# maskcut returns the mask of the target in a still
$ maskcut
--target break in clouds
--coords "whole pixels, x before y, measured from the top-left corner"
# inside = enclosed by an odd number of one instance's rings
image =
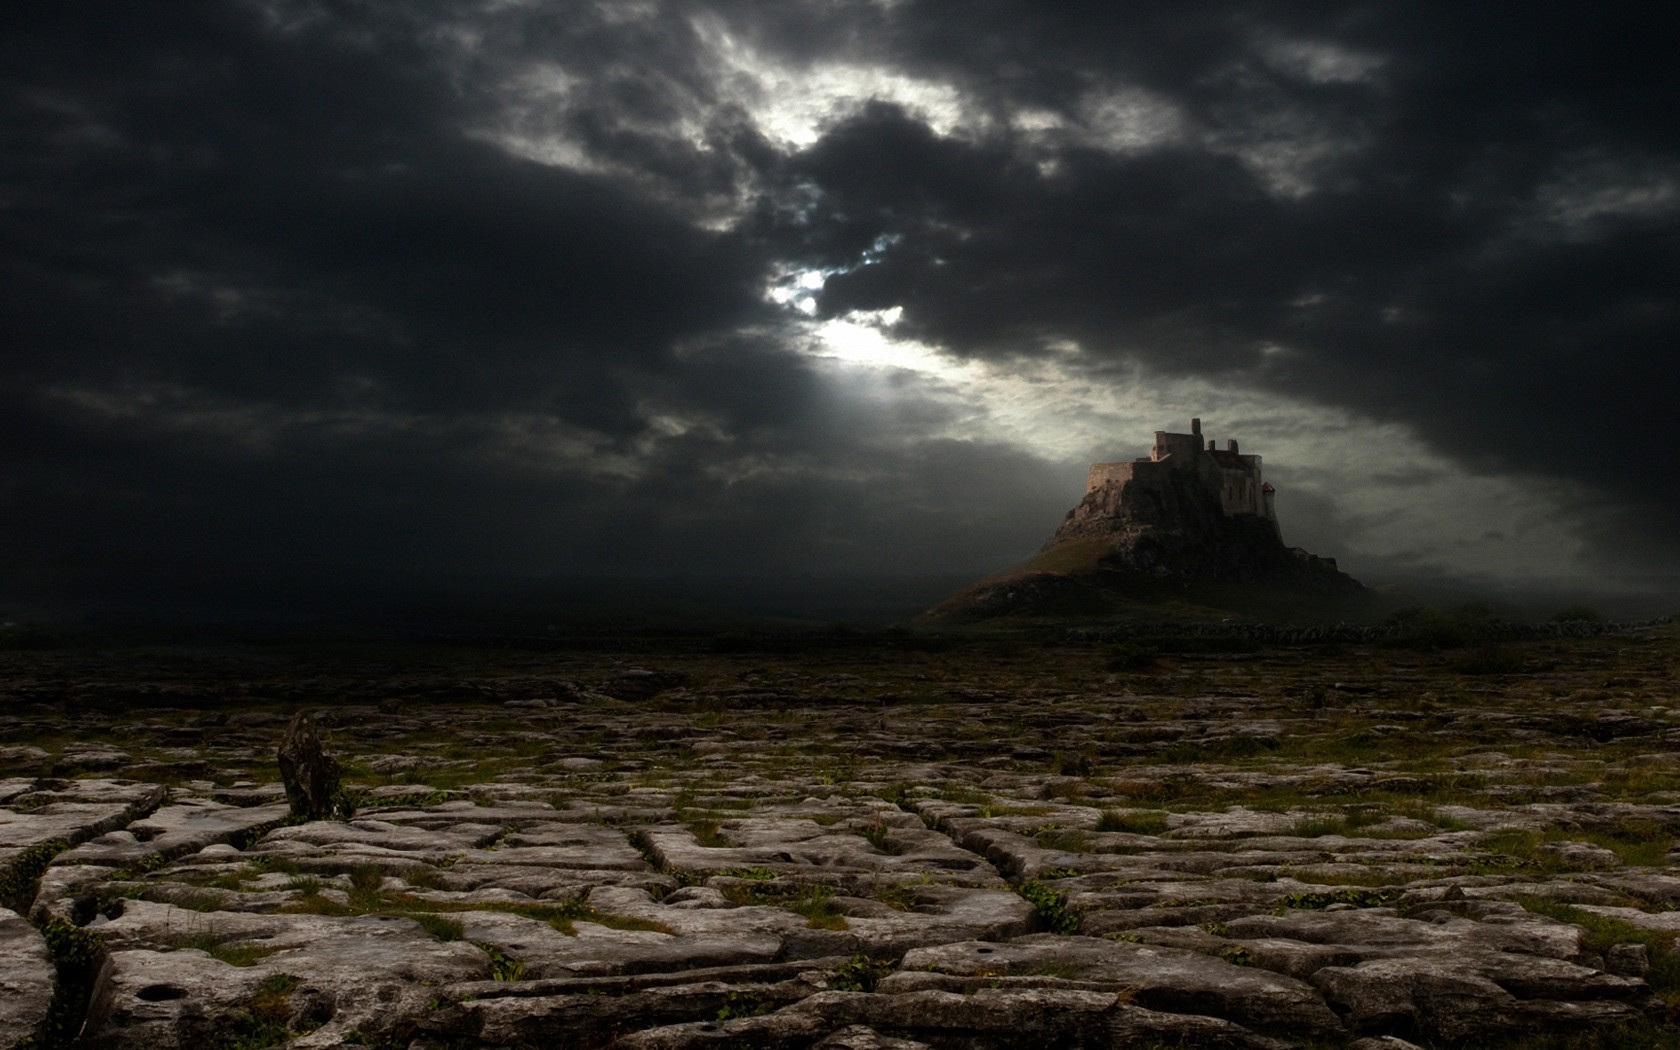
[[[1265,456],[1287,540],[1336,557],[1369,584],[1402,577],[1640,578],[1680,568],[1680,484],[1667,431],[1680,390],[1680,149],[1673,64],[1648,7],[1423,11],[1410,4],[1199,4],[578,2],[41,4],[9,14],[1,42],[5,148],[1,151],[0,588],[18,593],[120,593],[378,578],[488,579],[562,573],[977,572],[1018,561],[1046,538],[1082,489],[1085,462],[1142,455],[1155,429],[1203,426]]]

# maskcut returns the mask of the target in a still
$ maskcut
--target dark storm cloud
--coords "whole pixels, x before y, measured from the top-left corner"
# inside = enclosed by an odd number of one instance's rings
[[[972,141],[937,137],[908,112],[880,105],[844,124],[793,163],[824,192],[826,216],[812,223],[821,257],[840,259],[885,233],[897,239],[883,260],[830,282],[820,302],[826,312],[899,303],[920,335],[966,353],[1009,355],[1055,339],[1076,338],[1093,358],[1143,359],[1160,372],[1223,375],[1416,427],[1429,443],[1477,468],[1572,479],[1605,492],[1670,560],[1677,554],[1665,512],[1680,502],[1680,475],[1649,427],[1670,415],[1680,385],[1675,288],[1680,287],[1680,136],[1672,119],[1677,73],[1648,35],[1658,29],[1647,9],[1421,12],[1409,7],[1245,4],[1140,10],[1135,6],[994,5],[960,28],[913,4],[896,9],[905,62],[962,76],[997,107],[1040,105],[1077,119],[1078,98],[1096,82],[1130,80],[1179,105],[1192,131],[1157,147],[1117,153],[1074,143],[1028,145],[1006,132]],[[1269,184],[1264,150],[1280,151],[1311,192],[1291,193]]]
[[[672,378],[671,348],[683,336],[751,321],[760,309],[754,280],[761,265],[735,242],[697,229],[668,204],[600,179],[522,161],[463,135],[474,101],[449,91],[447,58],[416,46],[410,26],[286,11],[279,22],[246,5],[111,6],[43,14],[8,40],[5,254],[5,487],[12,580],[154,586],[173,575],[194,578],[512,563],[554,568],[555,552],[589,557],[563,534],[592,520],[565,508],[598,506],[604,481],[580,459],[608,457],[648,436],[644,400]],[[505,471],[516,425],[568,427],[572,470]],[[737,400],[749,427],[758,406],[737,375],[711,390],[725,412]],[[762,369],[756,378],[774,395],[778,380]],[[690,393],[705,401],[705,376]]]
[[[819,317],[902,306],[901,330],[960,356],[1005,361],[1077,341],[1069,366],[1102,379],[1140,363],[1157,376],[1207,377],[1406,424],[1464,465],[1591,483],[1603,503],[1576,508],[1597,544],[1657,565],[1677,555],[1667,527],[1627,530],[1680,504],[1660,429],[1680,388],[1675,301],[1680,172],[1674,73],[1656,27],[1630,4],[1576,15],[1367,4],[1030,4],[832,3],[319,3],[40,4],[8,15],[0,52],[0,488],[1,586],[52,591],[427,572],[506,573],[673,567],[984,568],[1044,536],[1067,497],[1034,453],[960,433],[961,411],[935,383],[886,390],[793,352],[809,335],[762,294],[788,268],[835,270],[817,299]],[[959,132],[942,134],[910,89],[836,113],[808,146],[777,138],[762,116],[828,63],[864,85],[889,73],[953,91],[963,110]]]

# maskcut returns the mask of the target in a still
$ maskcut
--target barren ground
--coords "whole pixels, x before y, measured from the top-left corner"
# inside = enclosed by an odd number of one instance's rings
[[[0,652],[0,905],[0,1045],[147,1048],[223,1046],[557,1047],[1680,1046],[1680,860],[1680,627],[1620,635],[1435,651],[1352,645],[1262,649],[1212,643],[1134,647],[833,634],[759,647],[752,639],[632,638],[546,652],[363,644]],[[310,708],[359,808],[350,822],[290,822],[274,754],[290,715]]]

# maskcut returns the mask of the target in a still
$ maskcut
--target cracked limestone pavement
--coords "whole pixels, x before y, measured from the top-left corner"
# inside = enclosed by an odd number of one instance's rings
[[[675,646],[659,653],[434,655],[405,664],[352,655],[327,666],[277,666],[272,654],[222,650],[175,662],[156,656],[89,673],[85,657],[8,654],[0,730],[0,1046],[178,1047],[199,1046],[949,1047],[1175,1045],[1243,1047],[1516,1045],[1541,1033],[1625,1033],[1650,1045],[1678,1045],[1680,870],[1679,634],[1673,628],[1512,646],[1493,674],[1455,654],[1358,647],[1169,654],[1142,669],[1111,670],[1100,645],[948,645],[875,652],[855,645],[741,653]],[[290,821],[272,752],[292,713],[310,705],[359,805],[350,821]],[[64,946],[93,946],[81,972]]]

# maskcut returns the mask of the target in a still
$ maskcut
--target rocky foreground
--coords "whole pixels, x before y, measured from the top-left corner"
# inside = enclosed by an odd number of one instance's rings
[[[116,653],[91,672],[86,655],[6,654],[0,741],[0,1023],[0,1045],[130,1048],[376,1045],[394,1047],[1315,1047],[1679,1045],[1680,927],[1679,631],[1669,627],[1629,635],[1437,653],[1360,646],[1193,653],[1070,645],[919,648],[900,639],[759,653],[735,641],[614,655],[342,654],[331,661],[278,651]],[[345,769],[351,819],[297,822],[278,782],[274,752],[292,712],[308,706]]]

